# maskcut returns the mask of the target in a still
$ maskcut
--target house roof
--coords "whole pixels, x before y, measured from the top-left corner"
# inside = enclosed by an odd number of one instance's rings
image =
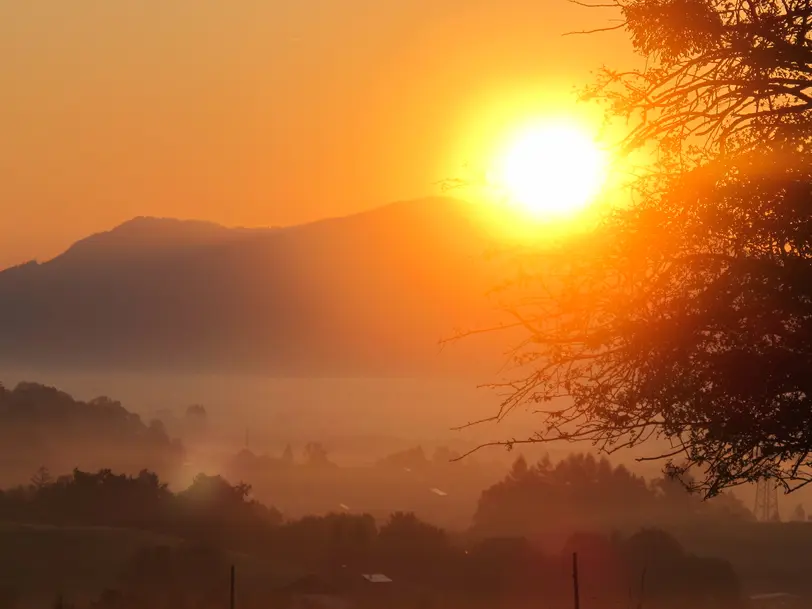
[[[373,583],[391,583],[392,579],[383,574],[377,573],[373,574],[363,574],[362,577],[366,580]]]
[[[801,597],[794,594],[788,593],[779,592],[775,593],[771,593],[752,595],[750,596],[750,600],[755,601],[767,600],[790,599],[798,599]]]

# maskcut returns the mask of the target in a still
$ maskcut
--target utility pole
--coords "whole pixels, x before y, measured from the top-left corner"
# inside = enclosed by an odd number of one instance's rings
[[[232,563],[230,573],[230,609],[235,609],[235,566]]]
[[[578,566],[577,551],[572,556],[572,573],[573,581],[574,603],[574,609],[580,609],[579,582]]]
[[[643,603],[645,591],[646,567],[644,567],[641,574],[640,592],[640,596],[638,604],[638,609],[643,609]]]

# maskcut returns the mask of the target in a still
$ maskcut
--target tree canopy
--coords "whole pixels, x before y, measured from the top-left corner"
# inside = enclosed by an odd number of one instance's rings
[[[606,458],[598,459],[591,455],[573,454],[555,464],[546,458],[530,466],[521,456],[516,460],[510,474],[503,480],[484,490],[479,500],[474,518],[473,532],[484,537],[503,536],[526,536],[533,538],[587,531],[635,530],[640,527],[702,525],[752,521],[753,515],[731,493],[723,493],[709,501],[702,501],[677,482],[667,477],[648,481],[633,474],[623,466],[612,466]]]
[[[6,480],[26,480],[35,468],[44,465],[52,471],[63,471],[78,467],[94,470],[104,466],[130,473],[136,473],[145,467],[163,474],[176,471],[185,458],[185,450],[180,441],[170,438],[161,422],[155,420],[147,424],[136,414],[125,409],[120,402],[104,396],[85,402],[55,388],[35,383],[23,382],[10,389],[0,388],[0,440],[7,454],[0,466],[0,472]]]
[[[625,71],[604,68],[583,97],[606,103],[608,118],[629,121],[620,152],[640,154],[646,161],[628,184],[629,201],[611,206],[594,230],[522,261],[523,275],[508,287],[508,309],[527,336],[512,354],[516,375],[499,385],[509,391],[495,418],[500,419],[518,406],[541,404],[539,429],[520,443],[583,439],[608,452],[658,438],[645,458],[665,459],[668,473],[681,477],[690,472],[689,485],[709,497],[740,483],[771,477],[790,491],[812,480],[812,158],[809,139],[812,132],[812,8],[808,0],[618,0],[597,6],[620,12],[623,22],[608,29],[626,28],[635,49],[646,58],[644,68]]]

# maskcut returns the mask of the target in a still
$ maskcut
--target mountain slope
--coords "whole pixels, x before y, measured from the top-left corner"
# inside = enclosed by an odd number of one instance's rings
[[[365,213],[288,228],[259,230],[229,229],[205,223],[141,218],[80,242],[52,261],[19,267],[0,273],[0,364],[139,370],[234,371],[281,375],[418,375],[465,369],[472,363],[470,348],[464,354],[440,355],[437,342],[459,328],[490,320],[485,292],[496,280],[495,270],[483,262],[490,241],[462,203],[445,198],[396,203]]]

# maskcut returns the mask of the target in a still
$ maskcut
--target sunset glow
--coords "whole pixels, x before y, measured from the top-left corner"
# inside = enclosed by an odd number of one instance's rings
[[[570,219],[586,208],[594,200],[606,178],[606,162],[603,153],[592,138],[583,130],[568,124],[549,123],[535,126],[522,130],[510,140],[498,157],[490,176],[491,183],[506,195],[510,203],[518,206],[535,218],[542,220]]]

